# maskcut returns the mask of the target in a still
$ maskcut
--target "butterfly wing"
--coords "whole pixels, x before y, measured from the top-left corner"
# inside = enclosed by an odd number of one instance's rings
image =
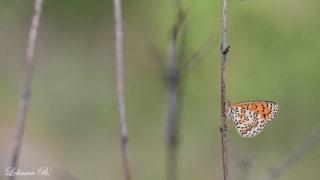
[[[248,102],[243,102],[235,104],[230,105],[230,104],[227,105],[228,115],[229,119],[231,119],[235,125],[239,134],[243,137],[252,137],[260,133],[263,129],[266,123],[268,123],[276,114],[278,110],[278,106],[276,103],[269,101],[246,101]]]

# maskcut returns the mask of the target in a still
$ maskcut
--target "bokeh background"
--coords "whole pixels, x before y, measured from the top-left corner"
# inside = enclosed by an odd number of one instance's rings
[[[39,168],[45,166],[52,168],[50,177],[19,177],[19,179],[103,179],[118,180],[123,179],[123,166],[122,162],[114,70],[113,25],[113,4],[111,0],[69,0],[65,1],[45,0],[42,13],[32,86],[32,92],[28,110],[20,162],[20,171],[35,171]],[[270,0],[246,0],[241,3],[237,0],[228,1],[228,12],[227,43],[232,46],[227,58],[227,97],[233,103],[250,100],[271,100],[279,103],[279,112],[275,119],[267,125],[263,132],[254,138],[243,138],[238,135],[233,125],[229,125],[228,134],[229,179],[258,179],[279,162],[302,141],[319,123],[318,105],[320,98],[319,92],[320,62],[320,1],[314,0],[305,1],[299,0],[284,1]],[[122,4],[124,24],[124,64],[125,92],[130,146],[131,164],[133,179],[146,180],[163,180],[165,176],[165,95],[166,85],[160,66],[151,58],[150,41],[165,58],[171,30],[176,18],[176,8],[173,0],[142,0],[128,1],[124,0]],[[179,179],[189,180],[200,179],[222,179],[221,136],[218,128],[220,124],[221,1],[203,0],[196,2],[184,23],[187,34],[186,49],[188,58],[197,50],[214,34],[213,43],[201,61],[189,69],[184,77],[183,98],[180,133],[181,139],[179,161]],[[33,8],[34,0],[0,0],[0,179],[5,179],[5,169],[9,166],[12,153],[19,97],[21,89],[25,65],[25,54]],[[320,179],[320,144],[316,143],[302,158],[280,177],[281,180]]]

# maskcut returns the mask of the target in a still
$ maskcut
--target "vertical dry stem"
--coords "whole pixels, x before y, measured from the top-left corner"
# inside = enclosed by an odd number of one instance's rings
[[[222,154],[223,164],[224,180],[228,180],[228,173],[227,154],[227,147],[226,134],[227,130],[225,112],[226,92],[225,84],[226,78],[226,58],[228,50],[228,48],[226,44],[226,26],[227,26],[226,22],[226,18],[227,0],[223,0],[222,2],[223,6],[222,15],[222,43],[221,50],[222,54],[221,73],[221,126],[220,126],[222,145]]]
[[[36,0],[34,6],[34,13],[30,30],[26,55],[26,66],[24,80],[23,88],[21,94],[19,106],[19,110],[17,120],[17,125],[16,134],[13,153],[12,159],[10,167],[15,168],[17,171],[18,167],[18,163],[21,146],[22,143],[23,133],[27,108],[30,92],[30,88],[33,70],[36,45],[38,32],[39,23],[41,15],[42,5],[43,1],[41,0]],[[16,176],[10,176],[10,180],[14,180]]]
[[[123,36],[122,25],[121,4],[121,0],[114,0],[114,7],[115,29],[115,50],[116,60],[115,58],[116,64],[115,62],[116,68],[116,72],[117,94],[118,102],[119,118],[122,141],[122,147],[124,164],[125,178],[126,180],[130,180],[131,176],[129,164],[129,157],[128,136],[125,109],[124,93],[123,76],[123,65],[122,60],[123,62],[122,41]]]

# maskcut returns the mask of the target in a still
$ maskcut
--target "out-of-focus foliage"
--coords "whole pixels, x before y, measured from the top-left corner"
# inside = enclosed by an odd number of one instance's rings
[[[113,24],[113,1],[91,0],[69,0],[65,1],[45,0],[41,20],[32,87],[32,93],[28,110],[20,164],[21,171],[37,171],[39,167],[47,166],[52,168],[50,179],[68,179],[73,176],[83,179],[123,179],[123,167],[122,163],[114,71]],[[229,174],[231,179],[248,176],[250,180],[258,179],[282,159],[309,134],[319,122],[317,107],[320,97],[319,88],[320,46],[320,1],[289,1],[266,0],[262,1],[245,0],[241,3],[237,0],[228,1],[227,41],[231,46],[227,59],[227,98],[234,103],[241,101],[262,99],[276,101],[279,105],[279,113],[258,136],[248,139],[239,137],[232,125],[228,129]],[[150,56],[149,41],[153,43],[164,57],[172,26],[176,19],[174,1],[137,0],[139,1],[123,1],[123,5],[125,92],[133,179],[146,180],[161,180],[165,178],[165,114],[165,84],[161,69]],[[181,179],[222,179],[221,145],[219,128],[220,123],[221,1],[204,0],[196,2],[183,26],[187,33],[187,48],[185,57],[189,57],[207,41],[210,36],[214,34],[213,44],[200,63],[190,69],[184,77],[183,89],[184,93],[183,99],[180,132],[181,138],[179,162],[179,172]],[[3,173],[9,165],[15,130],[19,95],[21,90],[24,71],[26,46],[33,9],[33,1],[10,0],[0,0],[0,169]],[[305,156],[279,179],[317,179],[320,174],[319,144],[309,150]],[[243,170],[243,162],[249,162],[249,169]],[[33,179],[42,177],[21,177],[21,179]]]

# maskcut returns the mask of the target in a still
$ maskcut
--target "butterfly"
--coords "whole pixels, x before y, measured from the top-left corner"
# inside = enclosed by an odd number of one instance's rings
[[[251,137],[255,136],[261,132],[266,124],[272,120],[275,116],[278,111],[278,104],[274,102],[270,101],[259,100],[255,101],[247,101],[234,104],[230,104],[229,100],[226,104],[226,114],[228,118],[232,120],[240,136],[245,137]]]

